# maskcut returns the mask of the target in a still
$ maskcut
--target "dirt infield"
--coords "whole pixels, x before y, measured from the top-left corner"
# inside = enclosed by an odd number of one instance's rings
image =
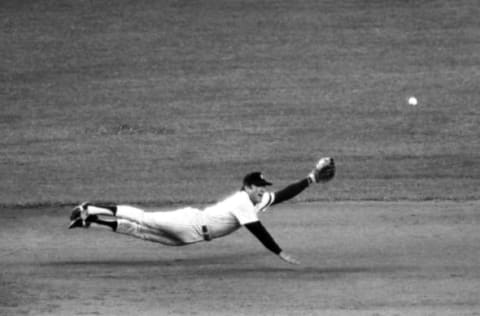
[[[302,260],[302,266],[288,266],[266,251],[253,237],[243,230],[224,239],[179,248],[162,246],[99,230],[67,230],[68,209],[20,209],[13,212],[0,212],[2,225],[0,246],[1,268],[0,315],[294,315],[480,315],[478,295],[480,288],[480,233],[478,229],[480,218],[478,202],[335,202],[337,203],[291,204],[274,208],[262,218],[280,244]]]

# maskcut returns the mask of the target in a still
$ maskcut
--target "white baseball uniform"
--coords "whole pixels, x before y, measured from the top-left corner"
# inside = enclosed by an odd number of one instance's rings
[[[260,203],[254,205],[245,191],[238,191],[225,199],[202,210],[190,207],[169,211],[146,212],[141,209],[126,205],[118,205],[116,215],[118,224],[116,232],[129,235],[146,240],[174,246],[189,244],[221,237],[230,234],[246,224],[258,221],[258,213],[266,211],[275,200],[275,193],[265,192]]]
[[[333,159],[329,158],[322,158],[317,164],[314,170],[305,178],[295,182],[278,191],[273,192],[266,192],[264,188],[273,184],[265,180],[261,172],[251,172],[244,177],[242,190],[237,192],[217,203],[207,207],[202,210],[190,207],[169,211],[146,212],[141,209],[127,205],[95,204],[85,202],[77,206],[72,210],[69,228],[81,227],[88,228],[92,224],[110,227],[112,231],[151,241],[173,246],[179,246],[218,238],[232,233],[244,225],[266,248],[288,263],[298,264],[297,260],[284,252],[259,220],[258,214],[267,210],[269,206],[287,201],[300,193],[312,183],[325,182],[333,178],[335,171]]]

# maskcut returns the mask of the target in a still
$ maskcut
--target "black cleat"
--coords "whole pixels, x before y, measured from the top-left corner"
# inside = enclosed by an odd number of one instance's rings
[[[71,221],[69,227],[67,228],[71,229],[79,227],[83,227],[86,228],[88,227],[86,221],[82,220],[80,217],[76,219]]]
[[[73,208],[70,218],[71,222],[68,228],[70,229],[79,227],[83,227],[88,228],[90,225],[90,221],[88,221],[88,210],[87,208],[89,204],[85,202]]]

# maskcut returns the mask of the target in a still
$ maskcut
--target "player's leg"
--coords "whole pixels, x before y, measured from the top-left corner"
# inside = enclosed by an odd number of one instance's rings
[[[143,236],[139,238],[171,245],[180,245],[197,242],[204,240],[201,224],[201,214],[199,210],[189,207],[174,210],[166,211],[147,212],[141,209],[127,205],[117,205],[115,216],[118,218],[118,227],[117,232],[124,232],[123,227],[129,234],[131,229]]]
[[[168,245],[183,245],[187,243],[195,242],[199,241],[197,230],[189,224],[187,220],[189,216],[183,212],[146,212],[138,208],[126,205],[107,205],[86,203],[82,203],[73,210],[71,217],[72,221],[69,228],[75,228],[79,227],[88,228],[93,224],[109,228],[114,232],[129,235],[138,238]]]
[[[116,212],[116,205],[98,204],[93,204],[88,202],[84,202],[73,209],[70,218],[71,222],[68,228],[83,227],[88,227],[89,225],[87,218],[91,215],[98,215],[113,216]]]
[[[130,236],[144,240],[161,243],[162,244],[172,246],[179,246],[187,244],[174,234],[170,234],[168,231],[164,230],[152,229],[152,228],[127,219],[118,219],[116,228],[114,232]]]
[[[118,218],[123,218],[140,223],[144,221],[145,212],[141,209],[127,205],[123,205],[105,204],[84,202],[73,209],[71,216],[71,220],[82,218],[85,220],[87,216],[92,215],[110,216],[114,216]]]
[[[89,215],[84,213],[78,216],[72,213],[71,220],[71,222],[69,226],[69,229],[82,227],[84,228],[88,228],[90,227],[92,223],[103,226],[108,227],[115,231],[117,226],[117,222],[115,218],[109,219],[105,219],[101,217],[99,216],[101,215]]]
[[[94,204],[89,202],[85,202],[73,208],[70,218],[71,222],[68,228],[84,227],[88,227],[90,222],[86,220],[90,216],[99,216],[112,217],[125,218],[137,222],[141,222],[143,218],[144,211],[140,209],[128,206],[109,204],[102,204],[98,203]]]
[[[93,226],[108,228],[113,232],[131,236],[140,239],[160,243],[171,246],[177,246],[186,244],[174,235],[168,234],[168,232],[154,229],[126,219],[104,218],[100,215],[88,215],[84,222],[77,221],[75,225],[70,225],[70,228],[75,228],[80,227],[85,228],[89,228]]]
[[[118,219],[125,219],[156,230],[160,230],[172,235],[178,234],[183,232],[191,227],[192,218],[198,217],[198,210],[190,208],[185,208],[172,211],[146,212],[139,208],[127,205],[96,204],[85,202],[74,208],[71,217],[72,223],[70,228],[88,226],[87,217],[95,215],[102,217],[114,217]]]

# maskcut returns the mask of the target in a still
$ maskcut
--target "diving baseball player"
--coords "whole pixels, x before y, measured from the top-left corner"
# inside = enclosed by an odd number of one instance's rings
[[[299,263],[296,259],[281,249],[260,221],[258,215],[264,212],[271,206],[293,198],[313,183],[326,182],[333,178],[335,174],[335,166],[333,158],[327,157],[319,160],[315,167],[307,177],[291,184],[276,192],[267,192],[266,187],[272,185],[260,172],[254,172],[247,174],[244,178],[241,190],[222,200],[201,210],[196,208],[188,207],[170,211],[146,212],[141,209],[127,205],[114,205],[94,204],[86,202],[74,208],[71,214],[71,221],[69,228],[83,227],[87,228],[94,224],[108,227],[114,232],[129,235],[137,238],[172,246],[179,246],[203,241],[207,241],[229,235],[244,225],[266,248],[288,263],[295,264]]]

